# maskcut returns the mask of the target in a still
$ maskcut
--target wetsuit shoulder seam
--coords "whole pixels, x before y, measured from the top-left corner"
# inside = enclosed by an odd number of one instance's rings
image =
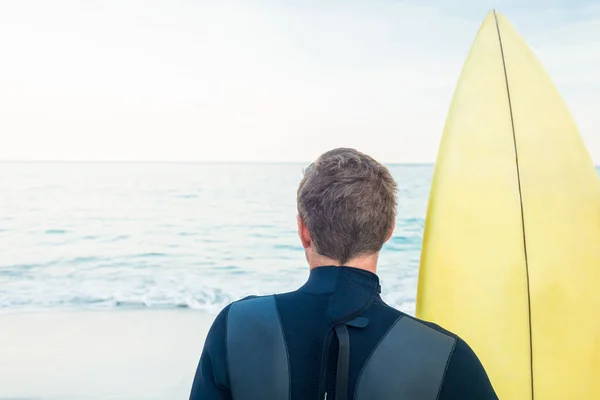
[[[426,322],[414,317],[407,315],[406,316],[418,323],[426,327],[439,333],[452,338],[456,340],[457,339],[457,335],[451,332],[446,330],[439,326],[438,325]]]
[[[225,345],[224,344],[225,352],[225,367],[226,375],[225,379],[228,387],[231,387],[230,379],[229,366],[229,361],[228,336],[229,316],[229,312],[231,307],[233,303],[226,307],[225,316],[224,320],[225,324],[224,334],[225,340],[224,339]]]
[[[454,341],[450,353],[446,362],[446,363],[438,391],[436,398],[436,400],[439,400],[445,381],[446,377],[450,364],[450,362],[454,354],[458,340],[456,337],[453,337]]]

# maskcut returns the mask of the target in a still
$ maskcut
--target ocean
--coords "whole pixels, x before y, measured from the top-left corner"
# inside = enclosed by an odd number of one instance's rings
[[[228,303],[250,294],[263,294],[293,290],[302,284],[307,276],[307,266],[296,230],[296,190],[305,165],[295,164],[96,163],[0,163],[0,311],[55,309],[199,309],[214,314]],[[390,170],[399,185],[399,203],[396,232],[381,252],[379,270],[384,301],[414,315],[419,257],[429,188],[433,165],[389,165]]]
[[[263,294],[293,290],[306,280],[308,269],[296,229],[296,192],[305,164],[71,163],[0,163],[0,310],[157,308],[166,309],[201,309],[213,314],[230,302],[250,294]],[[396,231],[381,253],[379,274],[382,281],[382,297],[392,305],[413,314],[422,234],[428,193],[433,166],[410,166],[390,165],[390,171],[399,184],[399,205]]]

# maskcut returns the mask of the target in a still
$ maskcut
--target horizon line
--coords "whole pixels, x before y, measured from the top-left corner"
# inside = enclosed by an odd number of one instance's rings
[[[199,160],[181,160],[177,161],[163,160],[20,160],[0,159],[0,164],[205,164],[209,165],[222,164],[265,164],[270,165],[275,164],[279,165],[283,164],[296,165],[307,165],[314,161],[286,161],[264,160],[238,160],[234,161],[228,160],[209,160],[205,161]],[[435,162],[402,162],[398,161],[390,162],[383,161],[382,164],[391,165],[425,166],[435,165]]]

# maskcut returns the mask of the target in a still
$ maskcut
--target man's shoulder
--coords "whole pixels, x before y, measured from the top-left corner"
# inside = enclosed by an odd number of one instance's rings
[[[224,306],[218,314],[215,320],[221,320],[226,321],[228,315],[232,307],[238,304],[247,302],[253,300],[259,299],[270,298],[274,297],[274,295],[249,295],[239,299],[231,302]]]
[[[486,371],[480,359],[472,347],[459,335],[435,323],[427,321],[411,316],[405,315],[404,318],[409,318],[416,323],[429,330],[437,332],[442,335],[453,340],[453,344],[449,354],[443,377],[443,382],[439,397],[440,400],[461,398],[462,399],[483,399],[488,400],[497,398]]]
[[[431,322],[412,316],[397,309],[381,301],[378,304],[396,316],[396,321],[400,322],[401,318],[407,318],[412,324],[417,325],[424,329],[428,331],[434,331],[444,336],[448,337],[457,341],[462,339],[456,334],[446,329],[435,323]]]
[[[414,324],[416,324],[426,330],[436,332],[442,336],[445,337],[453,342],[452,348],[449,356],[451,357],[458,358],[464,361],[470,361],[469,364],[473,365],[480,366],[480,361],[472,348],[461,336],[435,323],[428,321],[403,313],[400,311],[396,310],[401,316],[401,318],[407,318]],[[429,336],[434,340],[435,336]]]

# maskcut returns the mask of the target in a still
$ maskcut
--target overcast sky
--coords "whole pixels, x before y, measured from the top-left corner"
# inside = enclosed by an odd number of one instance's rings
[[[23,160],[308,161],[329,148],[343,146],[356,147],[386,162],[433,162],[455,84],[479,25],[493,6],[507,16],[534,49],[559,88],[573,114],[596,163],[600,165],[600,8],[591,1],[565,0],[498,0],[494,2],[475,0],[343,0],[211,0],[0,0],[0,159]]]

